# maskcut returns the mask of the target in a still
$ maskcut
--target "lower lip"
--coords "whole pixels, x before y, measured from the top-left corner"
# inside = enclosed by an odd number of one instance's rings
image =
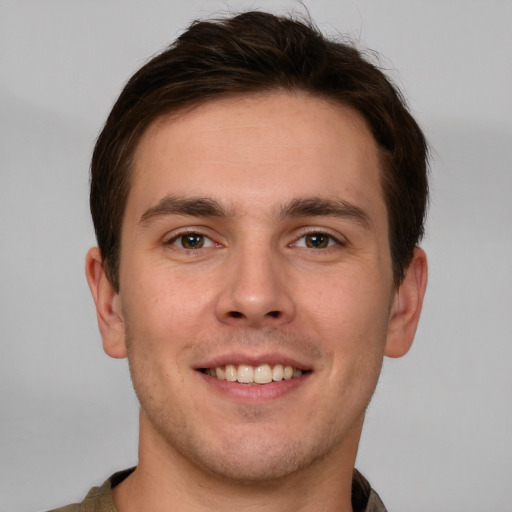
[[[266,384],[244,384],[225,380],[210,376],[198,371],[198,375],[202,378],[205,383],[212,388],[217,393],[227,398],[243,403],[262,403],[272,401],[282,397],[296,390],[305,383],[311,377],[311,372],[305,373],[298,377],[287,380],[276,381]]]

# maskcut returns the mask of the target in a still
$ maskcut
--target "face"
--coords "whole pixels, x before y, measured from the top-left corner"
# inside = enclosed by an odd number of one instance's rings
[[[278,93],[214,101],[179,116],[164,117],[153,123],[141,139],[135,155],[133,179],[123,222],[119,295],[112,294],[112,310],[118,317],[123,333],[104,337],[105,348],[111,355],[122,356],[126,347],[134,385],[141,403],[141,442],[213,474],[253,481],[288,475],[319,463],[355,455],[365,409],[376,385],[384,353],[389,347],[398,294],[393,285],[386,209],[380,185],[380,166],[376,144],[362,118],[352,110],[308,95]]]

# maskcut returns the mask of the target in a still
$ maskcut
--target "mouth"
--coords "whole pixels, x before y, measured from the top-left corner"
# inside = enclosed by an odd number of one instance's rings
[[[266,363],[254,366],[249,364],[230,364],[208,368],[200,368],[199,371],[211,377],[221,380],[251,385],[261,385],[298,378],[309,371],[301,369],[289,365],[277,364],[272,365]]]

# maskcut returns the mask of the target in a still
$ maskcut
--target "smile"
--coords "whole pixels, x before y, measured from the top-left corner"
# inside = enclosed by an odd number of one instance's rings
[[[278,382],[284,380],[288,380],[302,376],[304,371],[289,365],[275,364],[277,365],[263,364],[256,366],[246,364],[226,364],[228,365],[211,368],[200,369],[202,372],[217,379],[246,384],[267,384],[273,382]]]

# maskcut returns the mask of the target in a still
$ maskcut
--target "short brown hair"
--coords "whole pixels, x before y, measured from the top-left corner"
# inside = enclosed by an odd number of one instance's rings
[[[278,90],[301,91],[352,107],[365,118],[380,149],[382,166],[382,186],[388,214],[390,245],[395,285],[400,283],[411,260],[414,248],[422,237],[428,194],[427,167],[427,145],[423,133],[409,112],[399,91],[379,69],[363,57],[362,53],[352,45],[326,38],[311,22],[259,12],[247,12],[230,18],[195,22],[172,44],[148,62],[129,80],[113,108],[98,138],[92,158],[90,205],[98,243],[108,278],[115,290],[119,291],[119,268],[122,222],[130,184],[132,160],[137,144],[146,128],[159,116],[225,96]]]

